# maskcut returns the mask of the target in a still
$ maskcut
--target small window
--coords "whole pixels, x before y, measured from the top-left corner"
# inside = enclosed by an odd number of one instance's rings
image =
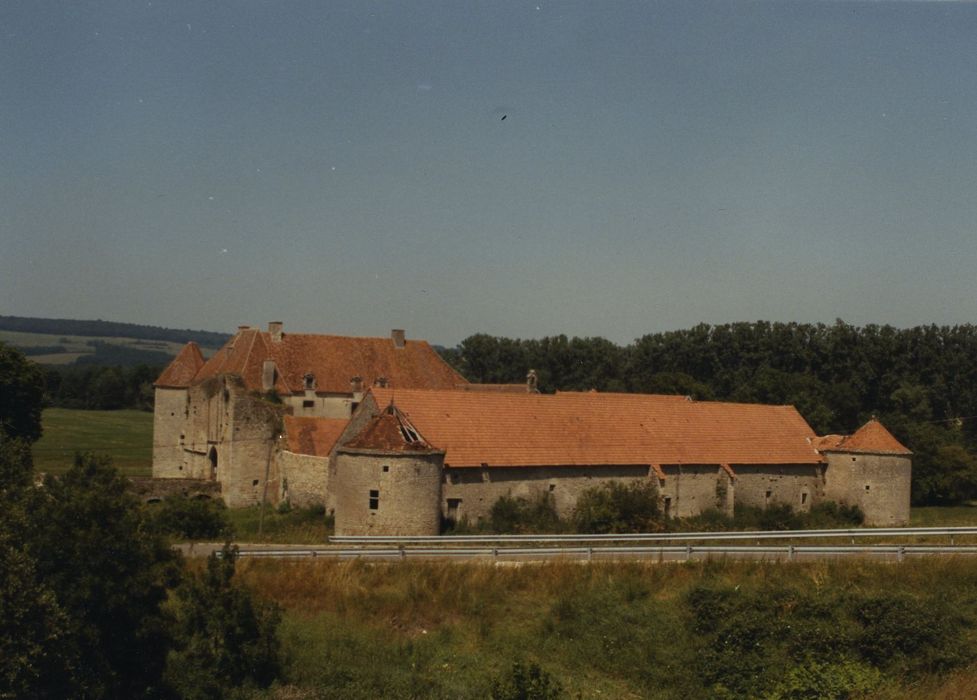
[[[865,490],[866,492],[870,491],[870,485],[868,484],[865,485]]]
[[[801,496],[801,504],[803,505],[807,503],[808,494],[806,493],[802,493]]]
[[[307,373],[304,377],[304,386],[305,390],[314,390],[316,387],[315,375],[311,373]]]
[[[458,517],[462,501],[462,499],[450,498],[447,501],[447,518],[451,520],[456,521]]]
[[[671,513],[672,497],[664,497],[664,514],[666,518],[670,517]]]
[[[350,410],[351,414],[355,412],[359,404],[358,402],[351,402],[350,405]]]
[[[382,471],[385,473],[389,472],[390,470],[390,469],[389,465],[383,465],[382,467]]]
[[[549,483],[549,490],[550,492],[554,492],[555,491],[556,485],[551,483],[550,485]]]
[[[379,490],[369,490],[369,510],[378,510],[379,498]]]
[[[772,492],[771,490],[767,490],[765,493],[765,498],[769,500],[772,496]]]
[[[313,400],[303,400],[302,406],[307,409],[310,408],[314,408],[315,406],[315,401]]]
[[[255,487],[257,487],[259,483],[259,479],[255,479],[252,481],[252,485]]]

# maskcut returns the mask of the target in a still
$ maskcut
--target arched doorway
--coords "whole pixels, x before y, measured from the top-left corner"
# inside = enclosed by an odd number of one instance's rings
[[[217,476],[218,461],[218,457],[216,447],[211,447],[208,456],[210,463],[211,468],[210,471],[210,476],[211,480],[216,480]]]

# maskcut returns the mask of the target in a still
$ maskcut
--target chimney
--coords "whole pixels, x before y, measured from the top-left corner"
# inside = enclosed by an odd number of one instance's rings
[[[268,323],[268,333],[270,334],[272,342],[281,342],[283,334],[283,323],[279,321],[273,321]]]
[[[276,366],[274,360],[268,360],[263,361],[262,376],[262,391],[270,391],[275,387],[276,373]]]
[[[527,393],[539,393],[538,386],[538,376],[535,369],[530,369],[527,374],[526,382]]]
[[[361,393],[363,390],[363,378],[359,376],[355,376],[350,379],[350,385],[352,393]]]
[[[249,330],[250,330],[250,326],[248,325],[239,325],[238,328],[238,332]]]
[[[395,348],[401,349],[405,347],[406,342],[405,335],[405,331],[402,329],[393,329],[391,332],[391,337]]]
[[[374,386],[381,388],[386,388],[388,385],[388,380],[385,376],[380,376],[375,378],[374,382]]]

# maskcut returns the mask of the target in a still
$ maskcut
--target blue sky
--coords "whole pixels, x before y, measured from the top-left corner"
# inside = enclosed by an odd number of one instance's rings
[[[949,2],[725,2],[287,2],[3,2],[0,6],[0,314],[110,319],[221,331],[275,319],[294,331],[383,336],[392,326],[446,345],[478,332],[527,338],[562,333],[626,342],[647,332],[742,320],[915,324],[972,322],[977,314],[977,4]]]

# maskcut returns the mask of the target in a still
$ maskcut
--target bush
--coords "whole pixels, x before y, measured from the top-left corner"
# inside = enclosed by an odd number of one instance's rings
[[[275,604],[257,601],[248,589],[232,583],[238,549],[227,544],[219,556],[211,554],[204,572],[185,581],[176,591],[175,615],[177,625],[176,650],[170,653],[167,665],[167,677],[182,698],[207,700],[223,698],[242,687],[267,687],[280,675],[281,667],[277,629],[281,619],[281,612]]]
[[[160,504],[147,506],[148,526],[158,533],[169,535],[178,539],[191,540],[218,540],[230,538],[234,533],[226,513],[226,507],[222,501],[203,498],[190,498],[180,495],[167,496]]]
[[[490,526],[493,532],[501,534],[510,534],[556,532],[562,529],[562,524],[557,514],[552,496],[548,493],[542,493],[531,499],[502,496],[494,503],[490,512]]]
[[[659,531],[665,528],[660,507],[658,490],[652,482],[640,483],[636,482],[626,485],[616,482],[610,483],[584,491],[579,498],[573,516],[573,522],[577,532],[599,534]]]
[[[526,666],[519,662],[515,662],[508,673],[501,678],[493,682],[490,696],[491,700],[556,700],[564,696],[562,685],[548,673],[534,663]]]

